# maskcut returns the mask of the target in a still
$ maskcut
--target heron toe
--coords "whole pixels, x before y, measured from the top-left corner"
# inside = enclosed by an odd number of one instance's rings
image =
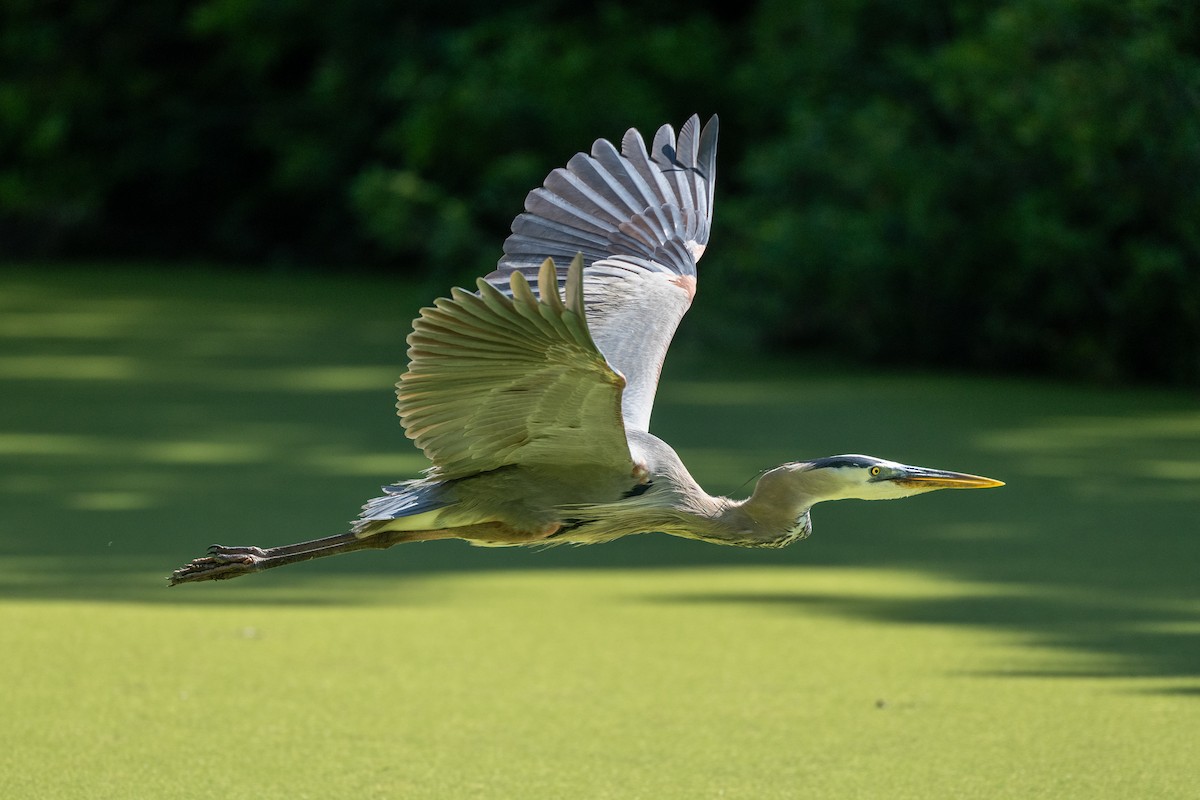
[[[226,546],[218,544],[214,544],[207,547],[207,552],[213,556],[246,555],[260,557],[266,557],[267,553],[261,548],[256,546]]]
[[[259,558],[252,554],[216,552],[213,555],[195,559],[179,569],[175,570],[169,578],[169,584],[173,586],[181,583],[228,579],[258,571]],[[229,548],[230,550],[247,548]]]

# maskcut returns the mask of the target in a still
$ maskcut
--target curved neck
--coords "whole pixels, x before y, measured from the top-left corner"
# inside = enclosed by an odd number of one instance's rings
[[[804,472],[796,470],[789,465],[771,470],[761,477],[750,497],[742,501],[729,501],[715,516],[714,521],[722,530],[721,541],[730,544],[765,547],[781,546],[807,536],[811,531],[809,512],[813,504],[821,498],[816,497],[803,479]]]

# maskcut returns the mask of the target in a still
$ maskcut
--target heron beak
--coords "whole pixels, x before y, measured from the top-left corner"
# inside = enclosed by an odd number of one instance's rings
[[[892,479],[896,484],[915,489],[929,490],[940,489],[972,489],[1005,486],[1004,482],[981,476],[912,466]]]

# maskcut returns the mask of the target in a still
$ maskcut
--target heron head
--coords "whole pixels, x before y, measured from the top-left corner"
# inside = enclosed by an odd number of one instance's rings
[[[881,500],[902,498],[940,489],[967,489],[997,487],[1005,484],[1000,481],[975,475],[906,465],[870,456],[860,455],[840,455],[794,464],[794,469],[816,501],[846,499]]]

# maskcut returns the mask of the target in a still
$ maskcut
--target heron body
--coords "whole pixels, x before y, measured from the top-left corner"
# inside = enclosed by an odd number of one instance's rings
[[[843,499],[892,499],[944,488],[979,488],[1003,485],[989,478],[910,466],[868,456],[848,455],[789,463],[764,472],[750,497],[740,501],[705,493],[669,445],[648,431],[662,361],[676,330],[696,294],[696,264],[707,246],[712,217],[717,135],[716,117],[703,126],[693,116],[676,132],[664,124],[648,145],[634,129],[625,134],[620,147],[598,139],[589,155],[578,154],[526,198],[526,212],[517,217],[496,270],[478,281],[475,293],[457,289],[421,311],[408,338],[409,367],[397,384],[398,412],[406,433],[431,461],[423,477],[385,487],[344,534],[273,548],[216,546],[172,574],[170,584],[229,578],[314,558],[414,541],[455,538],[486,546],[602,543],[635,533],[658,532],[725,545],[779,548],[811,533],[810,509],[818,502]]]

